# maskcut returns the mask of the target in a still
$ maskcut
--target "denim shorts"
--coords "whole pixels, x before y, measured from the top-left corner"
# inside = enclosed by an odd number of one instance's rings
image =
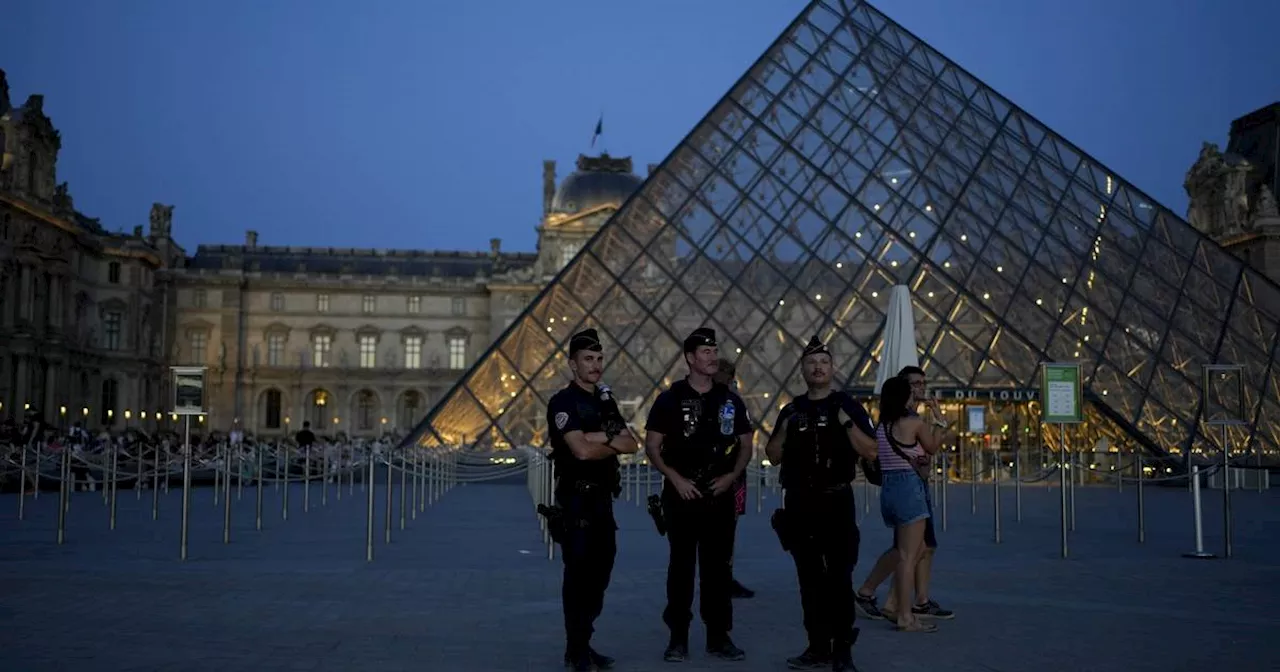
[[[914,470],[893,470],[883,472],[883,479],[880,494],[880,505],[882,516],[886,527],[895,528],[932,517],[927,490],[922,480]]]

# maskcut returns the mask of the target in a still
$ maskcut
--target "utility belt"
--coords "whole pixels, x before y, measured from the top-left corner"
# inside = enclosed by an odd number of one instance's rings
[[[620,479],[608,485],[593,481],[578,479],[561,480],[556,487],[557,493],[591,495],[608,495],[616,498],[621,492],[621,486]]]
[[[803,481],[793,484],[782,483],[784,490],[788,493],[802,495],[829,495],[838,494],[851,491],[852,487],[851,483],[826,484]]]

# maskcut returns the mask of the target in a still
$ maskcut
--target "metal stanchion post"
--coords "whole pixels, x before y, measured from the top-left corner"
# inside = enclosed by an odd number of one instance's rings
[[[411,519],[416,520],[419,508],[420,474],[420,455],[416,448],[410,459],[410,463],[414,469],[410,479],[411,483],[411,491],[410,495],[411,503]]]
[[[1264,480],[1270,475],[1263,470],[1262,452],[1260,448],[1255,448],[1256,466],[1255,475],[1256,473],[1256,482],[1257,492],[1261,493],[1265,491]]]
[[[438,500],[440,493],[440,464],[438,458],[432,457],[428,459],[428,476],[430,484],[430,500],[429,502],[432,506]]]
[[[27,453],[28,447],[24,444],[19,448],[20,452],[19,500],[18,511],[18,519],[23,521],[24,517],[25,502],[27,479]],[[38,488],[38,479],[37,481],[37,490]]]
[[[971,473],[971,514],[977,514],[978,484],[978,479],[980,468],[979,460],[980,456],[977,443],[974,437],[970,437],[970,448],[969,452]]]
[[[141,498],[141,488],[143,480],[143,467],[141,441],[139,442],[136,449],[137,453],[136,460],[137,465],[135,487],[135,499],[140,502]]]
[[[425,452],[419,451],[416,457],[417,461],[418,493],[418,511],[425,512],[427,501],[427,468],[428,458]]]
[[[219,500],[221,489],[221,471],[218,467],[223,451],[222,443],[215,446],[214,459],[214,476],[215,476],[213,492],[213,503],[216,508],[219,504]]]
[[[111,478],[109,486],[111,490],[110,499],[109,529],[114,530],[115,528],[118,497],[118,489],[119,479],[118,466],[119,448],[112,450],[110,468]]]
[[[290,450],[288,444],[284,445],[283,460],[283,469],[277,471],[277,482],[281,482],[282,494],[282,520],[288,521],[289,505],[289,496],[291,488],[291,469]]]
[[[366,562],[372,562],[374,558],[374,490],[371,486],[367,488],[366,533]],[[367,451],[369,458],[367,471],[362,469],[362,484],[366,482],[372,483],[374,476],[374,462],[370,453]]]
[[[309,512],[310,485],[311,481],[311,460],[312,446],[308,445],[305,449],[304,454],[304,490],[303,513]]]
[[[1075,505],[1076,473],[1079,467],[1077,455],[1074,451],[1068,449],[1068,459],[1071,466],[1069,476],[1069,487],[1070,531],[1074,532],[1076,529],[1076,509]]]
[[[225,490],[223,499],[224,509],[224,531],[223,538],[224,544],[229,544],[230,538],[231,511],[232,507],[231,490],[231,477],[230,468],[231,464],[230,453],[227,458],[223,463],[228,470],[224,477],[223,482]]]
[[[70,486],[67,475],[70,471],[70,453],[71,447],[68,445],[63,447],[60,471],[60,484],[57,523],[57,543],[61,546],[65,541],[65,528]]]
[[[1000,475],[1001,463],[998,455],[993,455],[993,513],[994,541],[997,545],[1002,542],[1001,533],[1001,506]]]
[[[1059,475],[1061,518],[1061,557],[1065,559],[1068,555],[1068,535],[1069,531],[1068,500],[1068,478],[1066,461],[1067,457],[1067,429],[1065,424],[1061,424],[1061,440],[1059,452]]]
[[[1201,508],[1201,497],[1200,470],[1198,465],[1193,465],[1191,472],[1191,486],[1193,505],[1195,551],[1183,554],[1185,558],[1206,559],[1214,558],[1214,555],[1204,550]]]
[[[158,508],[160,485],[160,481],[159,476],[160,472],[161,450],[161,446],[156,444],[152,469],[152,482],[153,500],[152,513],[153,521],[158,520]],[[165,455],[165,471],[166,483],[168,478],[168,455]]]
[[[401,530],[405,529],[406,522],[407,486],[407,467],[405,455],[401,452],[400,459],[401,468],[400,471],[400,508],[399,525]]]
[[[1020,459],[1021,445],[1015,450],[1014,457],[1014,467],[1015,505],[1015,518],[1016,522],[1022,522],[1022,500]]]
[[[393,469],[389,450],[386,456],[386,468],[387,472],[386,481],[385,506],[385,526],[384,543],[390,543],[392,530],[393,488]]]
[[[946,532],[948,525],[948,502],[950,454],[944,451],[943,453],[943,470],[941,486],[941,501],[942,517],[941,515],[942,530]]]
[[[1231,558],[1233,553],[1232,544],[1232,518],[1231,497],[1230,493],[1231,487],[1230,451],[1229,450],[1227,425],[1222,423],[1221,428],[1222,454],[1222,480],[1224,525],[1223,536],[1225,558]]]
[[[321,506],[327,506],[327,499],[330,474],[330,465],[329,452],[326,448],[322,454],[321,458],[322,474],[322,483]]]
[[[188,556],[188,545],[191,477],[190,415],[184,415],[183,471],[183,484],[180,541],[180,560],[185,561]]]
[[[262,530],[263,489],[263,444],[257,443],[255,446],[255,460],[256,464],[255,471],[256,488],[255,525],[257,530]]]
[[[243,477],[244,461],[243,444],[236,445],[236,500],[239,501],[242,499],[243,485]]]
[[[1135,455],[1135,463],[1137,467],[1137,485],[1138,521],[1138,539],[1139,543],[1145,543],[1145,512],[1144,489],[1144,468],[1143,459],[1140,452]]]

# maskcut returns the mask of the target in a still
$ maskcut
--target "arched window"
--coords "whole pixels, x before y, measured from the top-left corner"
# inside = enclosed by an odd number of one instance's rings
[[[413,389],[402,394],[397,416],[397,428],[401,431],[406,431],[412,428],[419,422],[423,408],[423,402],[422,395]]]
[[[378,401],[375,393],[369,390],[361,390],[357,396],[356,421],[358,430],[365,431],[373,430],[377,422]]]
[[[327,391],[320,389],[312,391],[311,400],[310,418],[313,431],[320,432],[326,432],[330,430],[332,411],[331,397]]]
[[[263,395],[263,413],[264,427],[267,429],[279,429],[282,425],[282,395],[280,391],[276,389],[269,389]]]

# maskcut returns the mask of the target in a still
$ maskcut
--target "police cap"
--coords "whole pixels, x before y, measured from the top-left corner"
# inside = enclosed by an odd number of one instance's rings
[[[805,347],[802,354],[802,359],[811,355],[820,354],[825,354],[830,357],[831,353],[826,344],[821,342],[817,335],[814,335]]]
[[[706,327],[701,327],[696,329],[684,340],[683,347],[684,353],[691,353],[696,351],[700,347],[717,347],[716,334],[714,329]]]
[[[574,334],[571,338],[569,346],[569,354],[572,358],[578,351],[585,350],[599,352],[603,351],[602,345],[597,332],[593,327]]]

